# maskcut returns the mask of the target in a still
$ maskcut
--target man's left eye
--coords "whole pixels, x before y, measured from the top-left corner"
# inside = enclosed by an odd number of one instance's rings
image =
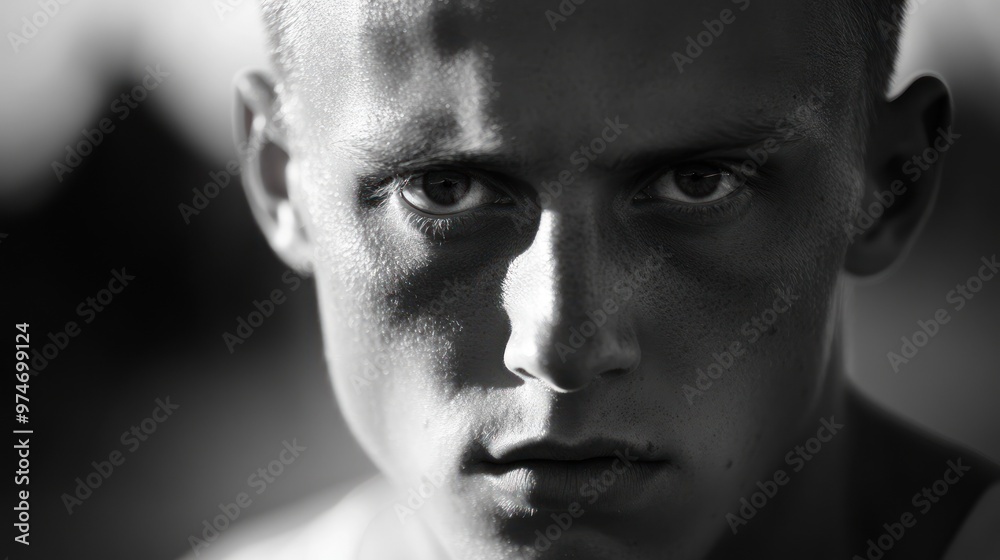
[[[482,206],[500,201],[501,195],[478,179],[467,174],[455,171],[447,170],[443,171],[430,171],[409,178],[401,188],[400,193],[405,202],[416,210],[430,215],[441,216],[461,213]]]
[[[665,199],[670,201],[691,204],[711,203],[720,200],[740,189],[743,182],[738,174],[718,165],[702,163],[678,165],[666,171],[640,192],[639,199]]]

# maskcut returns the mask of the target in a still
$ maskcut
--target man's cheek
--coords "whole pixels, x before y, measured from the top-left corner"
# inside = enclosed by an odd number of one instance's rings
[[[813,315],[822,307],[816,299],[796,301],[773,327],[774,331],[763,335],[753,347],[753,357],[748,365],[746,394],[754,394],[753,406],[758,418],[769,419],[776,433],[780,433],[782,426],[796,425],[802,420],[801,416],[815,401],[823,385],[827,371],[827,335],[823,326],[823,318]]]
[[[409,369],[392,367],[393,360],[377,360],[381,365],[376,369],[369,367],[377,362],[374,356],[370,354],[348,360],[338,359],[331,364],[337,401],[351,431],[378,468],[392,479],[406,479],[419,465],[431,462],[427,459],[434,456],[433,439],[428,433],[438,429],[432,424],[431,411],[438,409],[424,388],[426,384],[419,373]]]

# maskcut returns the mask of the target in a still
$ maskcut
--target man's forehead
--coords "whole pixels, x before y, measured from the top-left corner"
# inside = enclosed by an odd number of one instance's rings
[[[748,1],[583,3],[570,12],[532,2],[445,2],[406,0],[334,3],[354,23],[339,36],[339,49],[315,48],[306,58],[323,66],[330,56],[352,60],[336,62],[342,73],[314,73],[301,94],[319,97],[336,89],[340,94],[334,103],[318,105],[337,126],[329,129],[328,141],[372,162],[387,162],[439,153],[507,153],[508,157],[557,156],[569,146],[588,141],[602,133],[604,119],[617,116],[632,127],[630,144],[710,141],[757,131],[767,137],[767,127],[800,128],[802,133],[815,133],[819,113],[841,102],[817,77],[824,75],[805,53],[811,48],[808,25],[790,23],[798,11],[782,2],[768,4]],[[516,143],[522,153],[509,150]]]

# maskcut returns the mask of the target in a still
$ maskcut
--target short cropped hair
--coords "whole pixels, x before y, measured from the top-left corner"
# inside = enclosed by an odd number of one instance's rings
[[[899,52],[901,32],[904,24],[907,0],[849,0],[852,33],[850,37],[862,47],[862,59],[865,81],[863,114],[867,117],[865,121],[869,124],[874,113],[873,108],[875,102],[885,97],[889,90]]]

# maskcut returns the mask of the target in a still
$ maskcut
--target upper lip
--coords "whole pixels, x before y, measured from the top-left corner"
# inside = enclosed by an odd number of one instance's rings
[[[507,445],[502,445],[495,449],[488,450],[484,462],[500,464],[534,460],[567,461],[582,461],[591,459],[610,458],[626,456],[639,461],[652,461],[665,460],[665,458],[653,455],[646,450],[646,446],[626,441],[607,438],[594,438],[573,443],[542,439],[527,440]]]

